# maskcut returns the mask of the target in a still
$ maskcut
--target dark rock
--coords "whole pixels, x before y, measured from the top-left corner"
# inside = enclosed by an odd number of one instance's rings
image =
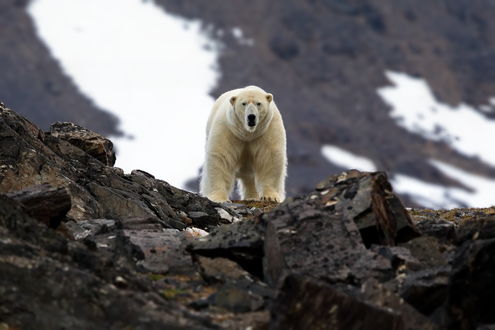
[[[75,124],[67,122],[58,122],[51,125],[50,134],[62,140],[65,140],[97,159],[105,165],[110,166],[114,166],[116,158],[113,149],[113,145],[110,140],[98,134]]]
[[[457,231],[457,243],[459,244],[467,240],[488,239],[495,238],[495,216],[491,215],[493,216],[488,216],[479,218],[474,221],[466,221],[462,223],[459,227]]]
[[[209,235],[199,240],[192,242],[189,249],[193,254],[213,258],[221,257],[229,259],[236,262],[247,271],[258,278],[263,278],[263,268],[262,264],[263,252],[263,228],[255,221],[248,220],[221,226],[211,231]]]
[[[388,277],[392,268],[389,260],[367,249],[363,243],[357,227],[352,221],[325,209],[324,204],[316,202],[311,196],[306,199],[296,199],[285,203],[271,213],[265,214],[263,218],[266,222],[266,229],[264,245],[264,272],[266,281],[275,286],[287,273],[298,273],[324,279],[331,282],[342,282],[359,283],[362,279],[375,276],[382,278]]]
[[[384,257],[390,260],[391,264],[393,268],[397,269],[402,266],[406,268],[413,269],[420,267],[420,261],[414,257],[408,249],[403,247],[378,246],[371,246],[371,250]]]
[[[442,307],[447,298],[449,277],[451,269],[449,266],[443,266],[410,273],[408,275],[405,279],[400,290],[400,296],[406,301],[420,312],[426,315],[430,315],[436,310]]]
[[[457,253],[452,264],[452,271],[449,280],[447,306],[447,320],[449,328],[462,329],[472,329],[482,325],[495,323],[495,315],[492,302],[495,294],[495,285],[493,280],[495,267],[495,239],[466,241],[461,247]]]
[[[426,268],[447,265],[451,258],[454,248],[453,246],[444,243],[440,240],[434,237],[430,236],[422,236],[405,243],[400,246],[407,248],[410,252],[420,263],[422,268]]]
[[[195,261],[198,266],[201,275],[206,281],[211,282],[220,282],[224,283],[230,280],[239,280],[243,278],[249,278],[250,275],[236,263],[228,259],[224,258],[212,258],[197,256]]]
[[[359,299],[369,304],[400,314],[401,318],[403,321],[406,329],[438,329],[437,325],[420,313],[411,305],[406,302],[398,295],[390,290],[383,284],[374,279],[369,279],[362,284],[358,291],[352,290],[349,294],[353,295]]]
[[[32,186],[26,189],[8,194],[9,197],[21,203],[28,214],[51,228],[56,228],[71,208],[71,199],[65,188],[54,188],[46,184],[42,185]]]
[[[208,299],[211,301],[211,305],[217,306],[236,313],[244,313],[259,310],[264,304],[264,298],[250,291],[237,288],[236,286],[226,285],[221,288],[211,297]]]
[[[193,266],[190,255],[185,251],[186,241],[183,233],[175,229],[151,229],[143,228],[141,229],[125,229],[121,231],[117,237],[117,243],[124,247],[125,245],[129,249],[130,255],[136,258],[136,263],[139,270],[146,272],[151,272],[157,274],[165,274],[171,272],[176,274],[185,273],[193,271]]]
[[[384,172],[368,173],[352,170],[331,177],[317,186],[319,193],[311,195],[327,207],[343,214],[343,216],[355,222],[367,247],[373,244],[384,244],[393,245],[406,241],[419,235],[409,215],[398,197],[392,192],[392,188]]]
[[[344,293],[338,291],[326,284],[311,279],[293,275],[289,275],[284,281],[279,294],[272,307],[270,329],[407,329],[404,321],[396,311],[371,305]]]
[[[231,222],[232,216],[226,211],[220,208],[221,212],[226,212],[223,214],[218,211],[218,214],[210,215],[208,213],[195,211],[196,212],[189,212],[188,215],[192,222],[193,226],[204,229],[207,229],[213,226],[215,226],[221,223],[225,224]],[[230,216],[231,217],[226,217],[225,215]],[[220,221],[218,220],[220,215]]]
[[[456,232],[456,224],[450,221],[439,219],[435,220],[423,220],[416,222],[416,226],[420,232],[424,235],[433,236],[439,239],[448,241],[449,242],[455,242],[457,237]]]
[[[397,242],[407,241],[418,235],[406,211],[398,199],[391,191],[391,187],[383,173],[364,173],[353,170],[334,176],[317,186],[317,191],[304,198],[289,200],[273,211],[264,215],[262,219],[266,222],[264,264],[265,281],[275,286],[286,274],[293,273],[308,275],[331,282],[359,283],[364,279],[372,277],[382,279],[390,278],[393,273],[392,260],[365,248],[372,243],[384,243],[393,245]]]
[[[114,232],[116,228],[116,221],[109,219],[91,219],[77,222],[73,221],[68,221],[65,225],[67,230],[70,234],[71,238],[75,240],[83,240],[89,237],[95,237],[96,235],[103,234],[109,232]]]

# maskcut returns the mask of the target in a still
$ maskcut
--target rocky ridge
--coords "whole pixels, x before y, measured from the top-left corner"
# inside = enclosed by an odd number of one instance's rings
[[[178,189],[140,170],[127,174],[112,166],[115,160],[111,142],[102,136],[72,123],[55,123],[47,133],[1,104],[0,109],[0,328],[71,329],[147,329],[178,328],[281,329],[320,328],[461,329],[486,328],[495,324],[491,303],[495,288],[492,279],[495,266],[495,209],[407,210],[393,191],[385,173],[350,170],[332,176],[318,184],[310,194],[290,198],[280,205],[240,201],[220,205],[192,193]]]

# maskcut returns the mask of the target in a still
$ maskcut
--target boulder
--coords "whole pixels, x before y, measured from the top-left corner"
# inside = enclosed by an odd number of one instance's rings
[[[113,149],[113,143],[108,139],[99,134],[98,134],[73,123],[65,122],[57,122],[51,125],[49,134],[59,139],[64,140],[81,149],[101,162],[105,165],[110,166],[114,166],[116,158]]]
[[[383,172],[369,173],[352,170],[331,177],[317,186],[315,191],[306,196],[290,199],[274,210],[262,216],[266,226],[264,242],[264,279],[274,286],[289,273],[296,273],[315,277],[333,283],[341,282],[352,283],[359,283],[363,280],[371,277],[383,280],[392,278],[394,271],[390,258],[367,248],[374,244],[394,245],[420,236],[407,212],[394,193]]]
[[[405,324],[399,313],[389,309],[374,306],[337,290],[326,284],[310,278],[293,275],[289,275],[285,279],[271,310],[270,329],[397,329],[407,329]]]
[[[495,315],[493,305],[493,298],[495,294],[495,284],[493,280],[495,269],[495,239],[484,239],[480,240],[466,241],[457,252],[452,264],[452,270],[449,280],[447,291],[448,296],[447,301],[447,324],[450,328],[463,329],[472,329],[482,325],[495,324]]]

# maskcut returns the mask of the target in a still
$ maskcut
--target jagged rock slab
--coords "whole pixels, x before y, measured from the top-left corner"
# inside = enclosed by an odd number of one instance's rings
[[[71,207],[71,199],[65,188],[54,188],[49,185],[45,184],[43,185],[32,186],[26,189],[8,194],[9,197],[21,203],[28,214],[40,221],[53,228],[57,227],[70,209]]]
[[[495,276],[495,239],[466,241],[458,251],[452,263],[452,271],[449,280],[447,305],[448,327],[458,329],[472,329],[484,325],[495,324],[495,315],[493,305],[493,298],[495,295],[495,283],[493,280]]]
[[[488,215],[475,220],[471,220],[463,222],[457,229],[457,243],[460,244],[468,240],[484,239],[488,239],[495,238],[495,215]]]
[[[375,279],[367,279],[358,290],[354,289],[348,289],[344,291],[362,301],[377,307],[387,309],[385,310],[399,314],[404,323],[404,329],[418,329],[429,330],[438,329],[438,325],[419,312],[396,293],[392,291],[387,287],[387,283],[384,284],[379,282]]]
[[[392,276],[392,265],[388,259],[367,249],[363,242],[358,228],[352,220],[336,213],[334,207],[330,208],[316,199],[308,198],[299,198],[288,201],[275,210],[262,216],[266,223],[266,230],[264,244],[264,270],[265,280],[272,285],[276,286],[287,274],[294,273],[310,276],[332,282],[339,282],[360,283],[364,278],[374,277],[384,279]]]
[[[261,279],[263,278],[262,260],[263,256],[263,234],[264,228],[256,221],[250,220],[246,220],[228,225],[221,226],[210,232],[208,236],[191,243],[189,249],[193,255],[199,255],[213,258],[218,257],[226,258],[234,261],[241,265],[248,272]]]
[[[340,292],[325,284],[310,278],[291,275],[285,279],[278,296],[271,310],[271,316],[270,329],[397,329],[406,329],[404,321],[396,311],[371,305],[344,293]]]
[[[113,143],[109,140],[98,134],[73,123],[63,122],[58,122],[51,125],[50,130],[51,135],[60,139],[65,140],[97,159],[105,165],[109,166],[113,166],[116,160],[115,153],[113,150]]]
[[[457,227],[455,223],[447,221],[448,220],[439,219],[437,220],[424,220],[416,222],[416,226],[420,232],[424,235],[432,236],[447,242],[451,243],[457,241],[457,230],[456,232]]]
[[[200,273],[203,278],[208,282],[217,282],[224,283],[229,281],[233,281],[240,280],[244,278],[250,278],[250,274],[239,266],[236,262],[234,262],[229,259],[219,257],[213,258],[204,257],[199,255],[195,257],[195,262]]]
[[[175,229],[148,229],[125,229],[119,232],[117,239],[117,243],[127,247],[129,256],[134,257],[139,270],[145,272],[150,272],[156,274],[166,274],[171,272],[175,274],[194,272],[194,268],[192,263],[191,256],[187,253],[185,248],[187,244],[184,233]]]
[[[415,272],[409,273],[400,288],[400,296],[411,305],[415,307],[417,310],[425,315],[430,315],[443,306],[447,298],[449,277],[451,270],[451,266],[441,266]]]
[[[257,311],[267,307],[269,301],[275,297],[275,291],[262,282],[257,279],[245,270],[239,266],[239,264],[228,259],[219,257],[211,258],[195,255],[195,263],[201,275],[207,282],[212,283],[220,284],[218,290],[207,299],[201,302],[196,302],[197,307],[203,305],[203,308],[208,305],[228,310],[237,313],[245,313]]]
[[[452,258],[455,246],[449,244],[445,244],[444,241],[432,236],[422,236],[400,245],[410,251],[411,255],[419,261],[418,269],[424,269],[434,267],[447,265]]]
[[[380,255],[381,255],[390,261],[393,268],[396,269],[400,268],[415,269],[421,267],[420,261],[412,255],[411,251],[406,248],[402,247],[392,246],[379,246],[373,245],[370,249]]]
[[[383,244],[394,245],[398,243],[407,241],[420,235],[415,227],[408,213],[397,196],[392,192],[392,188],[384,172],[365,173],[353,169],[331,177],[317,185],[317,192],[310,194],[311,198],[315,199],[329,208],[333,208],[344,217],[352,220],[360,230],[364,242],[368,247],[372,244]]]

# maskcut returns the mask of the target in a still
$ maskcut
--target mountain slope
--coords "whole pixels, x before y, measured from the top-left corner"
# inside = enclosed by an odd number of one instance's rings
[[[439,2],[391,1],[257,1],[243,2],[158,0],[167,10],[189,18],[200,18],[206,25],[213,24],[213,31],[224,30],[223,36],[211,33],[227,46],[220,59],[221,79],[213,94],[217,95],[225,90],[249,84],[258,84],[273,92],[284,117],[288,131],[290,168],[288,185],[290,194],[301,193],[318,180],[322,173],[340,169],[321,156],[321,145],[332,144],[373,160],[379,169],[408,175],[437,184],[462,186],[428,163],[433,158],[453,164],[467,171],[495,178],[494,168],[459,153],[446,143],[429,141],[398,126],[389,114],[390,110],[376,90],[390,84],[384,73],[390,70],[425,78],[438,100],[454,106],[462,101],[479,107],[495,95],[495,23],[490,19],[495,13],[495,6],[482,1],[443,1]],[[253,39],[253,46],[240,42],[232,32],[232,28],[241,28],[246,39]],[[486,115],[493,118],[495,111]]]
[[[0,100],[12,107],[42,127],[46,129],[55,121],[74,121],[101,133],[117,135],[121,132],[117,130],[118,119],[112,115],[96,107],[89,98],[81,94],[70,78],[63,73],[59,65],[52,57],[49,50],[38,38],[33,24],[26,12],[27,0],[5,0],[0,3]]]

